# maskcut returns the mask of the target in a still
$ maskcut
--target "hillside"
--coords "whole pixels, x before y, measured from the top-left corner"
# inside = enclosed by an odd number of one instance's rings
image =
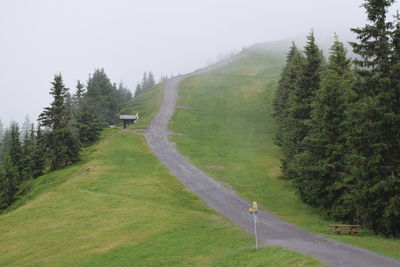
[[[100,142],[87,151],[83,162],[69,168],[37,178],[29,185],[31,194],[15,204],[11,210],[0,216],[0,266],[25,266],[29,265],[50,266],[128,266],[181,266],[185,265],[208,266],[240,266],[248,265],[321,266],[318,262],[300,254],[279,248],[251,249],[254,241],[251,237],[225,218],[210,209],[194,195],[186,190],[156,159],[147,147],[143,136],[116,129],[109,129],[104,131]]]
[[[317,234],[365,248],[400,260],[400,240],[381,237],[365,231],[359,236],[330,234],[328,225],[335,222],[320,216],[318,212],[303,204],[288,181],[282,180],[279,166],[280,152],[278,147],[274,145],[275,123],[272,117],[272,101],[284,60],[284,54],[290,44],[281,42],[271,44],[260,44],[256,46],[258,51],[219,70],[189,78],[180,84],[178,107],[170,124],[170,129],[185,135],[171,137],[182,154],[190,159],[192,163],[208,174],[234,189],[248,201],[257,200],[262,204],[265,209],[293,224]]]

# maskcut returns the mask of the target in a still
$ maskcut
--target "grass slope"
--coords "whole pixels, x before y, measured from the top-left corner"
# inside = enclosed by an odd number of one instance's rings
[[[280,152],[278,147],[274,145],[273,140],[275,129],[275,124],[272,115],[272,102],[277,83],[284,60],[283,54],[266,49],[236,62],[222,69],[200,76],[195,76],[184,81],[180,87],[178,105],[189,107],[184,109],[177,109],[170,124],[171,129],[189,136],[172,136],[182,154],[189,157],[193,163],[207,173],[232,187],[248,200],[258,200],[265,208],[280,217],[296,225],[313,232],[383,254],[400,260],[400,239],[389,239],[374,235],[367,231],[358,236],[330,234],[329,230],[329,224],[334,222],[319,216],[316,211],[302,203],[288,182],[280,178]]]
[[[134,129],[143,129],[147,128],[152,119],[159,109],[162,102],[164,81],[156,85],[150,89],[144,92],[133,98],[130,102],[126,104],[125,108],[119,113],[124,114],[134,114],[138,113],[140,119],[138,123],[133,125],[130,125],[129,128]]]
[[[157,160],[148,149],[143,136],[115,129],[106,129],[99,143],[86,154],[84,163],[33,180],[31,195],[12,210],[0,216],[0,266],[157,266],[181,266],[185,265],[210,266],[254,266],[282,265],[287,266],[321,266],[317,261],[299,254],[277,248],[262,249],[257,251],[250,249],[253,243],[253,239],[222,216],[209,209],[205,204],[181,185]]]

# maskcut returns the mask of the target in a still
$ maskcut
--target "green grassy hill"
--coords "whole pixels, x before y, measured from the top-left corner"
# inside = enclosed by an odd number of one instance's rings
[[[243,197],[249,201],[256,200],[267,210],[271,211],[278,216],[296,225],[313,232],[377,252],[400,260],[400,240],[381,237],[366,231],[359,236],[330,234],[329,225],[334,222],[318,215],[316,211],[302,203],[289,183],[282,179],[279,166],[280,151],[273,141],[275,130],[275,124],[272,115],[272,102],[280,73],[284,63],[284,52],[288,46],[283,44],[276,43],[260,47],[258,52],[231,64],[225,68],[185,80],[180,87],[178,105],[186,108],[178,108],[170,124],[171,130],[186,134],[182,136],[171,136],[172,140],[177,143],[177,148],[197,166],[205,172],[232,187]]]
[[[194,195],[186,190],[158,161],[151,153],[142,135],[116,129],[106,129],[98,143],[85,151],[82,162],[68,168],[42,176],[24,185],[24,190],[29,193],[21,198],[5,213],[0,216],[0,266],[278,266],[322,266],[315,260],[297,253],[278,248],[253,249],[253,238],[221,215],[210,209]],[[138,109],[132,111],[150,115],[141,117],[144,128],[155,112],[161,93],[160,87],[156,87],[147,94],[135,100],[132,105]]]

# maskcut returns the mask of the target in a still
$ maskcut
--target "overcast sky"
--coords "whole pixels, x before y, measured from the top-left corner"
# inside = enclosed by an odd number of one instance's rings
[[[189,72],[218,58],[221,54],[260,42],[271,41],[306,34],[311,28],[315,29],[317,35],[331,36],[334,31],[347,38],[350,27],[364,26],[366,20],[364,10],[360,8],[363,0],[166,0],[0,0],[0,118],[6,125],[12,119],[22,122],[27,113],[34,121],[43,108],[52,100],[49,95],[50,83],[56,73],[62,73],[67,87],[73,89],[77,79],[87,82],[88,74],[98,67],[103,67],[113,82],[123,82],[132,90],[141,78],[143,72],[151,70],[156,76]]]

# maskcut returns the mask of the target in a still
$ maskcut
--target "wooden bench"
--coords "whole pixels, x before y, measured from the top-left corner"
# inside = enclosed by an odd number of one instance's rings
[[[331,226],[331,231],[334,232],[339,233],[339,234],[343,232],[347,232],[351,234],[356,234],[361,232],[362,231],[358,228],[361,228],[361,225],[340,225],[334,224],[329,226]]]

